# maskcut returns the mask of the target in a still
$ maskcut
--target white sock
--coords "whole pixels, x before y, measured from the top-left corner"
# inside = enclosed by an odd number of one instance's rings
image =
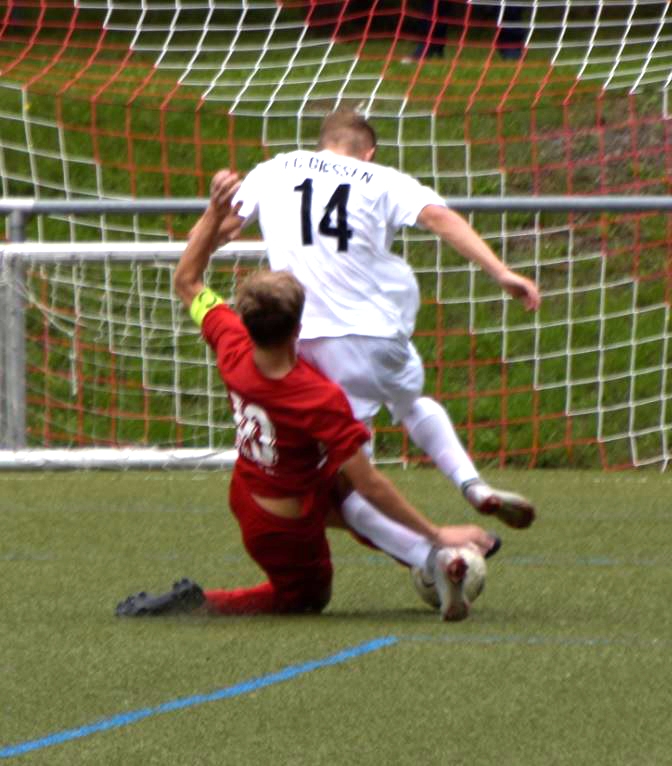
[[[370,541],[381,550],[409,566],[424,567],[432,546],[425,537],[390,519],[380,512],[360,495],[353,491],[341,505],[342,514],[348,526]]]
[[[477,469],[461,443],[446,410],[436,401],[428,397],[421,397],[416,400],[408,414],[402,420],[412,441],[424,451],[434,462],[441,472],[448,477],[460,488],[465,482],[479,477]]]

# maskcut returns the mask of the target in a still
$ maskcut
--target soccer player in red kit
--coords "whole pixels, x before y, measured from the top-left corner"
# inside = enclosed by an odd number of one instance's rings
[[[335,520],[340,499],[353,487],[387,516],[418,534],[426,546],[426,568],[438,583],[442,618],[453,621],[467,616],[469,607],[463,588],[468,566],[458,548],[469,543],[487,554],[495,540],[478,526],[437,527],[417,511],[395,488],[387,478],[372,466],[363,447],[371,437],[367,428],[355,419],[343,390],[297,355],[296,346],[305,296],[303,286],[288,272],[257,272],[239,290],[236,314],[202,281],[222,217],[228,213],[238,178],[233,174],[212,202],[181,258],[175,273],[175,289],[216,354],[219,373],[228,389],[235,423],[238,455],[230,486],[230,507],[239,524],[245,549],[266,574],[269,580],[255,587],[204,590],[190,580],[178,581],[170,592],[155,597],[141,592],[118,604],[118,616],[136,616],[188,610],[202,605],[223,614],[281,613],[323,610],[330,599],[333,572],[326,532],[328,522]]]
[[[223,220],[221,232],[225,240],[235,237],[242,226],[257,220],[266,245],[270,269],[292,271],[307,291],[299,343],[300,355],[344,388],[356,417],[369,424],[384,405],[394,421],[402,423],[412,441],[425,452],[480,513],[494,516],[512,528],[528,528],[536,517],[533,503],[519,494],[490,486],[480,475],[478,469],[462,445],[447,411],[438,401],[424,394],[424,368],[412,338],[421,296],[416,278],[408,263],[393,251],[392,244],[401,227],[416,226],[431,231],[443,242],[494,279],[506,293],[520,301],[527,310],[538,310],[541,298],[537,283],[511,270],[467,222],[450,208],[436,191],[399,170],[375,163],[377,140],[373,126],[361,115],[343,108],[324,117],[316,150],[301,149],[280,153],[250,170],[234,199],[235,213]],[[422,596],[432,579],[423,576],[414,535],[382,515],[355,491],[344,500],[341,511],[348,527],[412,568],[413,580]],[[211,189],[216,195],[221,175],[216,174]],[[221,179],[229,179],[229,170],[224,170]]]

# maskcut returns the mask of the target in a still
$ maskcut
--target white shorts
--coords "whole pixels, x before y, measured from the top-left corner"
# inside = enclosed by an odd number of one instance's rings
[[[387,406],[395,423],[407,414],[415,400],[422,395],[424,383],[424,371],[421,359],[412,342],[405,337],[385,338],[366,336],[347,335],[340,337],[299,340],[299,352],[304,359],[322,371],[325,375],[341,385],[347,395],[356,418],[367,422],[372,420],[383,405]]]

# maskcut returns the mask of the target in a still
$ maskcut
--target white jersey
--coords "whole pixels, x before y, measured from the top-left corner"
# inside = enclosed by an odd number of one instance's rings
[[[259,165],[248,174],[234,200],[243,202],[239,214],[248,221],[258,218],[272,270],[287,269],[294,273],[306,289],[306,303],[303,315],[301,337],[305,339],[359,335],[379,337],[411,336],[419,304],[419,292],[415,275],[404,260],[389,251],[399,227],[415,224],[422,209],[429,204],[446,205],[440,196],[411,177],[392,168],[322,150],[317,152],[299,151],[279,155]]]

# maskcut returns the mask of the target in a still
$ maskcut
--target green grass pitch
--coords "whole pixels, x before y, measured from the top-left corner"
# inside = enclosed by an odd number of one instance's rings
[[[212,473],[82,473],[4,474],[0,476],[0,580],[3,594],[0,627],[0,759],[25,764],[162,764],[331,764],[511,764],[635,764],[669,764],[672,721],[669,711],[672,644],[671,476],[650,472],[619,474],[562,471],[486,472],[492,482],[527,493],[539,506],[539,519],[530,530],[515,532],[499,526],[505,545],[489,566],[487,588],[465,623],[444,624],[416,598],[406,570],[338,532],[332,535],[336,574],[333,600],[323,616],[243,618],[192,617],[121,621],[112,615],[117,600],[138,589],[162,589],[184,574],[209,587],[257,583],[260,574],[244,554],[226,503],[228,475]],[[316,661],[387,636],[397,642],[360,656],[226,698],[147,716],[138,722],[9,757],[7,748],[176,700],[211,693]],[[397,484],[429,515],[456,522],[480,520],[434,470],[389,470]]]

